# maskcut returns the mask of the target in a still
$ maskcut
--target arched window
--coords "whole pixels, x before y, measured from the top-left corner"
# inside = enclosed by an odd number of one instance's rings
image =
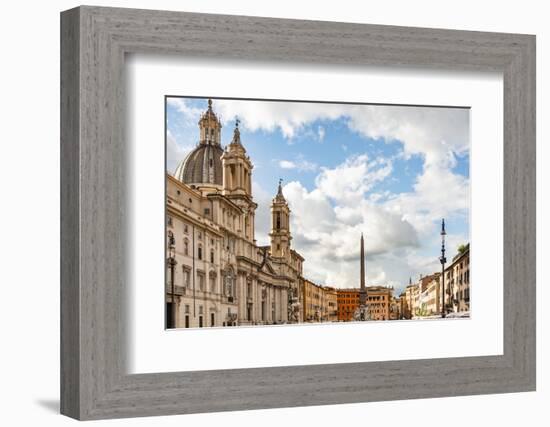
[[[211,250],[210,253],[210,262],[213,263],[214,263],[214,259],[215,255],[214,254],[214,250]]]
[[[198,249],[198,255],[197,255],[199,260],[202,260],[202,245],[199,244]]]
[[[277,212],[276,215],[276,228],[278,231],[281,227],[281,217],[280,212]]]

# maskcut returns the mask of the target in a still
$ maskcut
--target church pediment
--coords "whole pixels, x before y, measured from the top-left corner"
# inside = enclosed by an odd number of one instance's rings
[[[266,260],[263,264],[263,265],[260,271],[262,271],[274,275],[272,274],[276,274],[276,273],[273,267],[269,261],[270,260]]]

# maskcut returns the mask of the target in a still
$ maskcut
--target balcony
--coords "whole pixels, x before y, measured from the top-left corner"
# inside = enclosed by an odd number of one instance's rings
[[[186,295],[186,288],[181,286],[176,286],[178,285],[174,286],[174,294],[178,296],[181,296]],[[171,295],[172,293],[172,286],[170,283],[166,283],[165,290],[166,294]]]

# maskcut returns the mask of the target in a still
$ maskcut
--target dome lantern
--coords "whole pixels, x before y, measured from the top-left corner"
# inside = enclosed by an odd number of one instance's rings
[[[198,123],[200,131],[200,138],[199,143],[180,163],[176,169],[174,175],[175,178],[186,184],[199,186],[204,185],[212,185],[221,186],[223,182],[223,173],[221,157],[223,153],[221,145],[221,130],[222,126],[219,119],[212,109],[212,100],[208,99],[208,109],[202,114]]]

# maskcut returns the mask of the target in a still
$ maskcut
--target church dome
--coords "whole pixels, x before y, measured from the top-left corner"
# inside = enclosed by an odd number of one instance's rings
[[[223,153],[222,147],[217,144],[200,144],[186,156],[184,160],[180,162],[174,173],[174,177],[184,183],[189,184],[207,184],[222,185],[222,162],[221,157]]]
[[[175,171],[174,177],[184,183],[200,185],[202,184],[219,185],[223,185],[222,168],[222,162],[221,158],[223,151],[221,144],[221,132],[222,124],[212,108],[212,100],[208,99],[208,109],[202,114],[198,123],[200,135],[198,145],[186,157],[178,166]]]

